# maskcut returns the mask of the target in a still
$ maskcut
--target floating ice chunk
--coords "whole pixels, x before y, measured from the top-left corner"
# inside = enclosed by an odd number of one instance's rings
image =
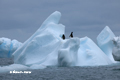
[[[16,41],[18,40],[12,40],[11,42],[11,39],[6,38],[2,37],[4,38],[0,38],[0,57],[4,58],[9,57],[11,57],[12,53],[19,48],[22,44],[23,43]]]
[[[14,56],[14,62],[17,63],[23,64],[26,65],[30,65],[38,63],[40,64],[44,62],[46,62],[47,65],[47,62],[48,64],[47,59],[50,59],[50,62],[52,58],[48,57],[52,55],[56,58],[53,54],[54,54],[54,50],[57,50],[58,48],[61,44],[61,40],[62,40],[60,36],[63,34],[64,34],[64,27],[65,29],[64,25],[60,24],[58,24],[59,20],[61,16],[60,12],[57,11],[52,14],[46,19],[38,30],[22,45],[24,46],[22,46],[13,54]],[[54,61],[53,63],[55,64]],[[51,63],[50,64],[51,66]]]
[[[106,26],[97,37],[97,41],[98,45],[105,54],[114,62],[114,60],[112,54],[112,50],[114,46],[112,41],[115,36],[114,34],[108,26]]]
[[[108,65],[112,63],[111,61],[104,53],[90,38],[86,37],[82,38],[80,40],[80,47],[78,51],[78,61],[77,66],[93,66],[104,65]]]
[[[17,71],[30,69],[29,68],[29,67],[19,64],[14,64],[7,66],[3,66],[1,67],[0,65],[0,73],[9,72],[10,74],[10,71],[15,71],[13,70]]]
[[[39,64],[34,64],[30,66],[30,69],[42,69],[46,68],[46,66]]]
[[[0,57],[3,57],[4,58],[9,56],[10,55],[9,50],[10,50],[11,40],[7,38],[0,38],[0,39],[2,43],[0,46]]]
[[[114,37],[113,40],[114,47],[112,53],[113,56],[115,61],[120,61],[120,37]]]
[[[61,66],[65,66],[63,67],[68,66],[76,66],[78,54],[78,50],[80,45],[80,41],[79,38],[75,37],[77,38],[73,38],[64,40],[64,42],[61,48],[58,52],[58,65]]]

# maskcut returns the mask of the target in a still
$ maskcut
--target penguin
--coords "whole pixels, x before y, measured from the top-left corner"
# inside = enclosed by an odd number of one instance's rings
[[[65,39],[65,35],[63,33],[62,37],[63,41]]]
[[[72,31],[69,37],[73,38],[73,33]]]

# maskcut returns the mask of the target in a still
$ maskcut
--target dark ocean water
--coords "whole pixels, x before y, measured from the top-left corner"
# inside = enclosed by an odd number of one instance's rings
[[[0,80],[120,80],[120,64],[112,64],[114,65],[104,66],[88,67],[48,67],[44,69],[40,69],[30,70],[27,71],[32,71],[31,74],[20,73],[18,74],[10,74],[9,72],[5,73],[0,73]],[[12,58],[0,58],[0,66],[2,66],[9,65],[14,63]]]

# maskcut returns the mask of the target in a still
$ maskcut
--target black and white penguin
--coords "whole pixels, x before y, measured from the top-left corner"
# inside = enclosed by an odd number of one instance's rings
[[[63,41],[65,39],[65,35],[63,33],[62,37]]]
[[[73,38],[73,33],[72,31],[69,37]]]

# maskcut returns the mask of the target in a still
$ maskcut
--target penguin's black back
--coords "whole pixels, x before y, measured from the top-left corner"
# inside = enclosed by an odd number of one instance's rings
[[[73,38],[73,33],[72,31],[69,37]]]
[[[63,41],[65,39],[65,35],[63,33],[62,37]]]

